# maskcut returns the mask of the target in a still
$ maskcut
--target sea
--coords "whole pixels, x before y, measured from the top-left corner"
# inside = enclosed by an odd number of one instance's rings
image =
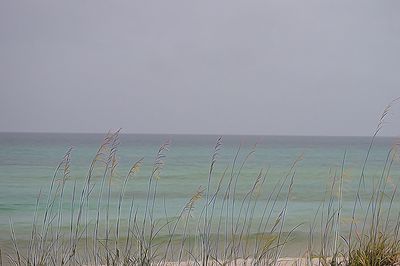
[[[345,233],[348,227],[355,201],[359,200],[358,208],[366,210],[373,188],[378,186],[380,178],[384,176],[385,192],[389,201],[399,182],[400,166],[396,150],[397,138],[383,137],[274,136],[197,135],[141,134],[126,134],[120,133],[116,152],[117,164],[112,178],[107,180],[104,186],[104,195],[100,202],[100,208],[103,214],[108,203],[111,223],[116,221],[118,203],[123,187],[125,192],[121,210],[121,224],[126,227],[132,199],[138,220],[142,219],[146,205],[148,184],[150,179],[157,183],[157,193],[155,197],[154,219],[170,221],[179,215],[196,192],[201,191],[204,197],[192,205],[189,225],[194,233],[204,214],[205,201],[217,190],[220,179],[222,184],[216,201],[222,203],[230,178],[237,179],[235,189],[236,205],[233,216],[238,217],[245,214],[239,207],[252,205],[242,204],[243,200],[258,201],[251,222],[255,224],[260,221],[269,196],[280,189],[274,185],[284,182],[280,195],[269,197],[276,205],[272,215],[277,217],[286,205],[283,231],[292,233],[294,238],[304,242],[312,226],[327,207],[330,197],[334,207],[340,209],[341,233]],[[62,206],[65,217],[61,225],[68,229],[70,213],[75,211],[90,165],[107,134],[25,133],[0,133],[0,244],[7,245],[11,237],[10,223],[13,225],[17,241],[29,239],[37,207],[37,223],[41,221],[54,173],[67,151],[71,148],[71,159]],[[95,214],[102,181],[102,162],[98,162],[93,178],[91,211]],[[143,159],[141,170],[129,179],[124,189],[124,181],[133,164]],[[384,205],[392,213],[398,213],[400,203],[394,198],[392,206]],[[157,157],[160,146],[167,143],[168,148],[158,162]],[[220,211],[221,205],[217,203],[214,215],[217,222]],[[152,176],[156,162],[158,169],[157,177]],[[260,187],[248,196],[255,183]],[[62,182],[57,173],[55,184]],[[358,188],[362,192],[358,200],[356,195]],[[90,216],[89,223],[94,224],[94,216]],[[72,205],[72,199],[75,199],[75,210]],[[107,198],[108,186],[111,192]],[[206,186],[210,177],[210,187]],[[332,184],[336,184],[332,192]],[[318,231],[318,225],[313,229]]]

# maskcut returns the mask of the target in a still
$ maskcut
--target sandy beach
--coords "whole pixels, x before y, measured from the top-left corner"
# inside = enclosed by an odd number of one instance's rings
[[[321,265],[321,263],[319,259],[312,259],[311,261],[307,260],[309,259],[303,258],[284,257],[279,259],[278,260],[276,266],[314,266]],[[253,265],[253,260],[251,259],[238,259],[236,260],[222,265],[227,266],[249,266]],[[187,262],[181,262],[179,265],[178,262],[168,262],[164,264],[160,264],[162,265],[167,266],[192,266],[199,265],[194,262],[189,262],[185,261]],[[216,265],[214,266],[221,265],[216,263],[217,264],[208,264],[211,265]]]

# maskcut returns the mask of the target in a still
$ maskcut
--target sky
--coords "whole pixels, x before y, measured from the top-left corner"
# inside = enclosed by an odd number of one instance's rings
[[[315,1],[259,0],[146,1],[75,0],[61,1],[47,0],[0,0],[0,132],[104,132],[118,128],[127,133],[214,134],[367,136],[372,134],[386,105],[400,94],[400,1],[337,0]],[[398,103],[393,106],[381,135],[400,136],[400,108]]]

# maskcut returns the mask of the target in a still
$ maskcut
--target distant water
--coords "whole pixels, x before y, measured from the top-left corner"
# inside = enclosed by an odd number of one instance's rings
[[[371,139],[367,137],[308,137],[286,136],[222,136],[222,146],[215,166],[214,187],[226,167],[232,167],[235,155],[240,147],[240,151],[234,172],[236,173],[246,155],[256,146],[255,152],[244,166],[238,181],[237,193],[243,197],[250,188],[261,169],[269,169],[265,189],[261,190],[260,201],[266,199],[267,193],[279,178],[286,175],[292,164],[298,156],[303,155],[304,159],[298,163],[295,172],[294,184],[288,208],[286,224],[287,230],[304,222],[295,232],[305,233],[317,210],[334,175],[340,175],[342,160],[346,150],[346,158],[344,166],[343,201],[343,219],[349,218],[353,203],[361,170]],[[0,240],[9,240],[9,218],[13,220],[18,238],[28,238],[35,208],[35,201],[41,190],[43,203],[55,168],[69,147],[73,147],[71,169],[71,176],[66,194],[64,209],[66,216],[70,211],[70,204],[73,182],[78,182],[77,191],[79,192],[91,161],[105,135],[99,134],[59,134],[25,133],[0,133]],[[118,152],[119,164],[117,170],[117,177],[112,182],[111,207],[115,210],[123,178],[134,162],[144,156],[144,166],[136,177],[129,181],[126,194],[128,198],[135,197],[135,204],[139,209],[143,209],[147,183],[158,148],[166,139],[171,141],[170,150],[166,153],[165,164],[159,180],[156,214],[159,218],[175,217],[187,201],[200,185],[206,186],[211,158],[217,136],[189,135],[145,135],[121,134]],[[391,138],[377,138],[368,160],[366,171],[366,185],[371,186],[375,177],[380,177],[388,152],[395,141]],[[400,171],[398,159],[394,161],[392,168],[391,180],[397,184]],[[123,209],[123,215],[126,219],[129,207],[127,203]],[[193,225],[199,215],[199,208],[193,214]],[[260,217],[262,211],[255,211],[255,221]],[[99,188],[100,174],[96,181],[95,190]],[[285,196],[278,199],[284,203]],[[65,219],[65,227],[69,220]],[[227,175],[231,174],[230,168]]]

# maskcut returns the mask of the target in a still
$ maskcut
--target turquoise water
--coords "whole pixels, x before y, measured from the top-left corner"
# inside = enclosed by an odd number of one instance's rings
[[[371,139],[367,137],[304,137],[282,136],[222,136],[222,146],[215,166],[212,189],[216,189],[216,184],[226,167],[231,167],[236,153],[240,149],[234,173],[236,173],[243,160],[256,144],[255,153],[250,156],[239,177],[237,191],[238,199],[243,198],[252,185],[261,169],[269,169],[264,186],[259,195],[259,202],[254,215],[254,220],[260,219],[262,206],[275,183],[286,174],[298,156],[303,155],[303,159],[296,165],[293,189],[289,199],[285,230],[289,230],[297,225],[304,224],[295,230],[300,235],[307,232],[316,212],[326,193],[326,188],[332,182],[334,175],[339,176],[345,150],[346,156],[344,167],[343,190],[343,222],[350,218],[361,170]],[[68,216],[71,211],[71,201],[73,184],[76,180],[78,194],[81,189],[91,161],[104,137],[102,134],[80,134],[0,133],[0,240],[5,241],[10,238],[9,229],[10,218],[12,218],[18,239],[28,239],[37,198],[41,190],[41,203],[45,201],[54,170],[69,147],[73,148],[71,160],[70,178],[67,182],[63,209],[65,213],[64,226],[68,226]],[[159,146],[167,140],[172,141],[169,150],[166,154],[165,163],[158,182],[158,193],[155,214],[159,219],[175,217],[198,187],[207,185],[208,172],[217,136],[183,135],[141,135],[121,134],[118,152],[119,163],[111,187],[111,220],[115,219],[116,207],[124,177],[134,162],[144,157],[144,164],[141,170],[127,185],[125,201],[122,210],[122,223],[126,223],[129,211],[130,198],[134,196],[139,217],[145,205],[147,184]],[[370,189],[375,179],[381,176],[386,157],[395,140],[391,138],[377,138],[373,147],[367,164],[365,177],[366,191]],[[397,158],[393,163],[388,191],[398,182],[400,170]],[[96,191],[100,189],[101,170],[98,170],[94,182],[94,199],[90,207],[94,211],[97,203]],[[200,215],[201,208],[194,209],[190,224],[194,228]],[[286,198],[285,193],[278,198],[278,204],[283,205]],[[398,210],[399,205],[396,200],[393,212]],[[367,192],[363,201],[369,200]],[[102,209],[107,204],[103,200]],[[228,168],[228,177],[232,168]]]

